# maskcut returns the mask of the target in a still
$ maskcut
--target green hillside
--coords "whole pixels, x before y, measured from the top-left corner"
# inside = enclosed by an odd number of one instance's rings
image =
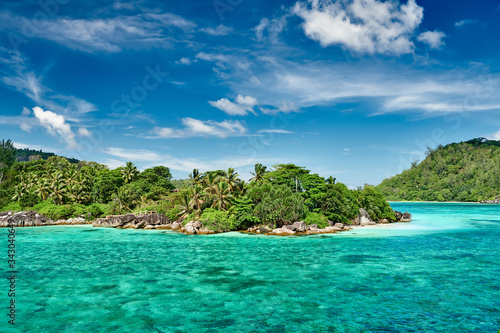
[[[385,195],[387,200],[432,201],[465,201],[472,202],[493,199],[500,194],[500,141],[489,140],[478,138],[469,141],[441,146],[434,150],[429,150],[425,159],[419,165],[414,165],[400,174],[385,180],[376,188]]]
[[[56,154],[48,152],[44,152],[41,150],[37,150],[25,148],[23,149],[17,149],[16,155],[17,161],[21,162],[25,161],[24,162],[39,158],[45,160],[52,156],[57,156]],[[79,162],[79,160],[72,158],[67,158],[67,159],[70,163],[75,164]]]

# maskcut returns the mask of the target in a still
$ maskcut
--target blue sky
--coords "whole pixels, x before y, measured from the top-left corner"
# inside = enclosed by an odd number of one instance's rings
[[[85,1],[68,0],[4,1],[0,3],[0,138],[11,138],[19,148],[30,147],[81,159],[98,161],[114,168],[131,160],[141,169],[157,165],[170,166],[175,178],[185,178],[195,166],[203,171],[234,166],[245,180],[254,164],[296,163],[326,177],[331,175],[352,187],[367,183],[376,184],[408,167],[413,160],[421,160],[426,148],[481,136],[500,139],[499,95],[500,1],[387,1],[365,0],[264,1],[232,0],[198,1]]]

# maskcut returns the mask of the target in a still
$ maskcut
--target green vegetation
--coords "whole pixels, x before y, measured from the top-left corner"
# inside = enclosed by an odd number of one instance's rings
[[[0,186],[0,210],[36,210],[54,219],[82,216],[93,218],[114,214],[151,210],[167,215],[170,220],[189,221],[198,219],[207,227],[215,231],[241,230],[261,223],[277,227],[300,220],[323,227],[327,226],[329,221],[349,223],[359,212],[359,208],[365,208],[373,218],[395,220],[394,213],[381,194],[372,187],[366,187],[361,190],[351,190],[331,177],[326,180],[304,168],[291,164],[278,164],[269,169],[261,164],[256,164],[249,183],[242,181],[234,169],[209,171],[203,173],[195,168],[186,180],[173,181],[169,168],[160,165],[140,172],[131,161],[124,166],[110,171],[106,166],[93,162],[81,161],[75,164],[60,156],[50,156],[46,159],[17,162],[13,158],[15,150],[9,141],[4,141],[0,151],[3,174]]]
[[[500,194],[500,141],[489,140],[478,138],[465,142],[455,143],[444,146],[439,146],[436,150],[429,149],[426,158],[419,164],[414,163],[411,168],[398,175],[383,181],[376,189],[384,194],[386,200],[431,201],[450,201],[473,202],[493,199]]]
[[[18,162],[27,161],[29,161],[39,159],[47,160],[48,158],[53,156],[57,156],[56,154],[48,152],[44,152],[41,150],[36,150],[25,148],[23,149],[17,149],[16,155],[15,156]],[[81,161],[73,158],[67,158],[68,161],[72,164],[76,164]]]

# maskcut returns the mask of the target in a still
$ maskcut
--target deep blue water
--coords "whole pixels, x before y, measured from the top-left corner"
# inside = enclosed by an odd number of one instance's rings
[[[371,228],[358,228],[352,231],[330,235],[299,237],[279,237],[257,236],[235,233],[205,236],[188,236],[160,230],[125,230],[85,226],[17,228],[17,256],[18,274],[16,299],[17,309],[16,328],[9,328],[7,315],[1,315],[0,332],[444,332],[497,332],[500,328],[500,205],[413,203],[392,203],[394,209],[412,212],[414,222]],[[0,301],[6,314],[8,305],[5,255]],[[0,233],[7,249],[7,229],[3,228]]]

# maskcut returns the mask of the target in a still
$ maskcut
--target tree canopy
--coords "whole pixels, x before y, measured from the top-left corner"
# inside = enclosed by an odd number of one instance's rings
[[[303,167],[292,164],[277,164],[270,168],[259,163],[255,165],[250,182],[245,182],[234,169],[205,171],[194,169],[185,180],[173,181],[170,169],[165,166],[155,166],[141,172],[132,162],[127,162],[125,166],[110,170],[105,166],[95,162],[81,161],[75,164],[60,156],[50,156],[46,159],[34,159],[20,162],[12,161],[13,154],[7,154],[9,164],[5,163],[5,181],[0,184],[0,210],[33,209],[55,218],[68,217],[89,214],[94,217],[145,210],[153,210],[165,214],[171,219],[185,222],[196,219],[205,220],[207,226],[219,231],[238,230],[258,224],[281,226],[301,220],[323,226],[328,221],[348,223],[359,214],[359,208],[366,208],[373,219],[395,219],[392,210],[381,194],[372,187],[359,190],[351,190],[330,176],[327,180]],[[7,150],[11,147],[4,142]]]
[[[436,149],[429,149],[426,157],[421,163],[412,165],[410,169],[404,171],[400,174],[385,180],[375,188],[389,200],[430,201],[459,201],[472,202],[493,199],[500,194],[500,141],[479,138],[459,143],[453,143],[446,146],[440,146]]]

